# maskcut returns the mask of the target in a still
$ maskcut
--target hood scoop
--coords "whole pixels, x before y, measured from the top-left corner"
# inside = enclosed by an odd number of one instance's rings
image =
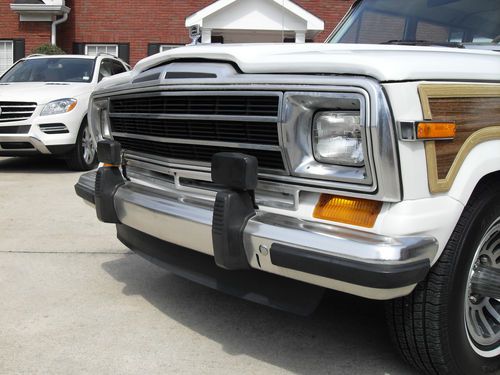
[[[182,62],[178,61],[150,69],[139,74],[133,81],[133,83],[150,82],[156,81],[156,83],[174,83],[180,80],[196,80],[224,78],[237,75],[238,71],[229,63],[213,62]]]

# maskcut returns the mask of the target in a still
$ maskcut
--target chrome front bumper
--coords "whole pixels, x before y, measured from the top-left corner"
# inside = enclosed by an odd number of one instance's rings
[[[251,268],[315,285],[373,299],[390,299],[409,294],[418,282],[425,278],[438,248],[437,240],[429,237],[387,237],[327,224],[310,222],[291,217],[257,210],[256,215],[249,220],[243,231],[244,250]],[[159,190],[128,181],[117,189],[114,195],[114,205],[119,223],[163,241],[213,256],[212,231],[213,201],[174,189]],[[93,198],[96,172],[90,172],[82,176],[75,187],[77,194],[88,202],[94,203]]]

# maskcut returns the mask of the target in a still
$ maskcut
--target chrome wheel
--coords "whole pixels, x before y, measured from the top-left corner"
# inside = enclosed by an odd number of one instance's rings
[[[87,165],[91,165],[93,162],[95,157],[96,151],[96,149],[92,140],[91,134],[88,126],[86,126],[83,131],[82,136],[82,140],[83,158],[84,160]]]
[[[500,217],[490,227],[484,235],[477,249],[468,275],[465,302],[464,318],[470,344],[476,353],[487,358],[496,356],[500,354]]]

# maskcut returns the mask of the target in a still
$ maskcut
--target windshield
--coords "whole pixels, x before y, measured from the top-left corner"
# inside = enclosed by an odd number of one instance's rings
[[[500,0],[413,0],[409,1],[393,0],[365,0],[358,3],[350,15],[339,29],[327,42],[334,43],[352,43],[373,44],[424,41],[445,45],[454,43],[489,44],[497,44],[500,40]]]
[[[0,80],[1,83],[20,82],[81,82],[88,83],[92,81],[94,66],[94,59],[69,58],[39,58],[23,60],[14,65],[11,69],[4,74]]]

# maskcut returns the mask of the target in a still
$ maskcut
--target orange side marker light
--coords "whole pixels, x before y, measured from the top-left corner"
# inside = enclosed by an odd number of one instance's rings
[[[452,122],[420,122],[417,126],[417,139],[454,139],[456,132],[456,124]]]
[[[383,204],[382,202],[357,198],[343,197],[326,194],[321,194],[320,198],[314,210],[313,215],[316,218],[343,223],[358,226],[369,228],[373,227],[380,212]]]

